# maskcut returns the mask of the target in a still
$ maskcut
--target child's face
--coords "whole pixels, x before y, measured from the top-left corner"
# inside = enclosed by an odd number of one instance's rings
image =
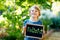
[[[37,9],[33,8],[32,8],[30,12],[30,16],[33,17],[38,17],[39,15],[39,11]]]

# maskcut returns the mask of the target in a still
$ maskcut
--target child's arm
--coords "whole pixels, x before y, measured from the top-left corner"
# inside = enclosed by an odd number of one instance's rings
[[[22,32],[25,37],[26,31],[26,27],[23,27],[23,31]]]
[[[23,24],[23,31],[22,32],[24,36],[26,33],[26,26],[27,20],[25,20]]]

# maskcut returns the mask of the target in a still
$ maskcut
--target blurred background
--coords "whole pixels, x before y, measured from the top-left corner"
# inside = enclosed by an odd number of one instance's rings
[[[60,0],[0,0],[0,39],[7,40],[25,40],[23,39],[24,37],[22,33],[22,29],[24,20],[28,19],[29,17],[29,8],[34,5],[35,5],[35,4],[39,6],[41,11],[39,12],[41,12],[41,16],[38,18],[43,22],[44,28],[45,26],[45,31],[52,29],[59,30],[60,28]]]

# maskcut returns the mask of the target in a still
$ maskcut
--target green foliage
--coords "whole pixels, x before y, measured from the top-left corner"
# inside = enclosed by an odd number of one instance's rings
[[[56,29],[60,29],[60,13],[59,11],[57,16],[52,18],[52,22],[54,23],[51,24],[51,28]]]
[[[40,18],[40,19],[42,22],[45,28],[44,30],[46,31],[49,30],[48,24],[49,25],[53,24],[52,23],[52,17],[51,16],[52,14],[50,10],[42,10],[42,14]]]

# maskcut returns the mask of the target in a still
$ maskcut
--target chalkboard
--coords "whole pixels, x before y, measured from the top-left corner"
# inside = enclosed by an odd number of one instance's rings
[[[44,29],[43,25],[39,25],[33,24],[27,24],[26,27],[26,36],[34,38],[42,38]]]

